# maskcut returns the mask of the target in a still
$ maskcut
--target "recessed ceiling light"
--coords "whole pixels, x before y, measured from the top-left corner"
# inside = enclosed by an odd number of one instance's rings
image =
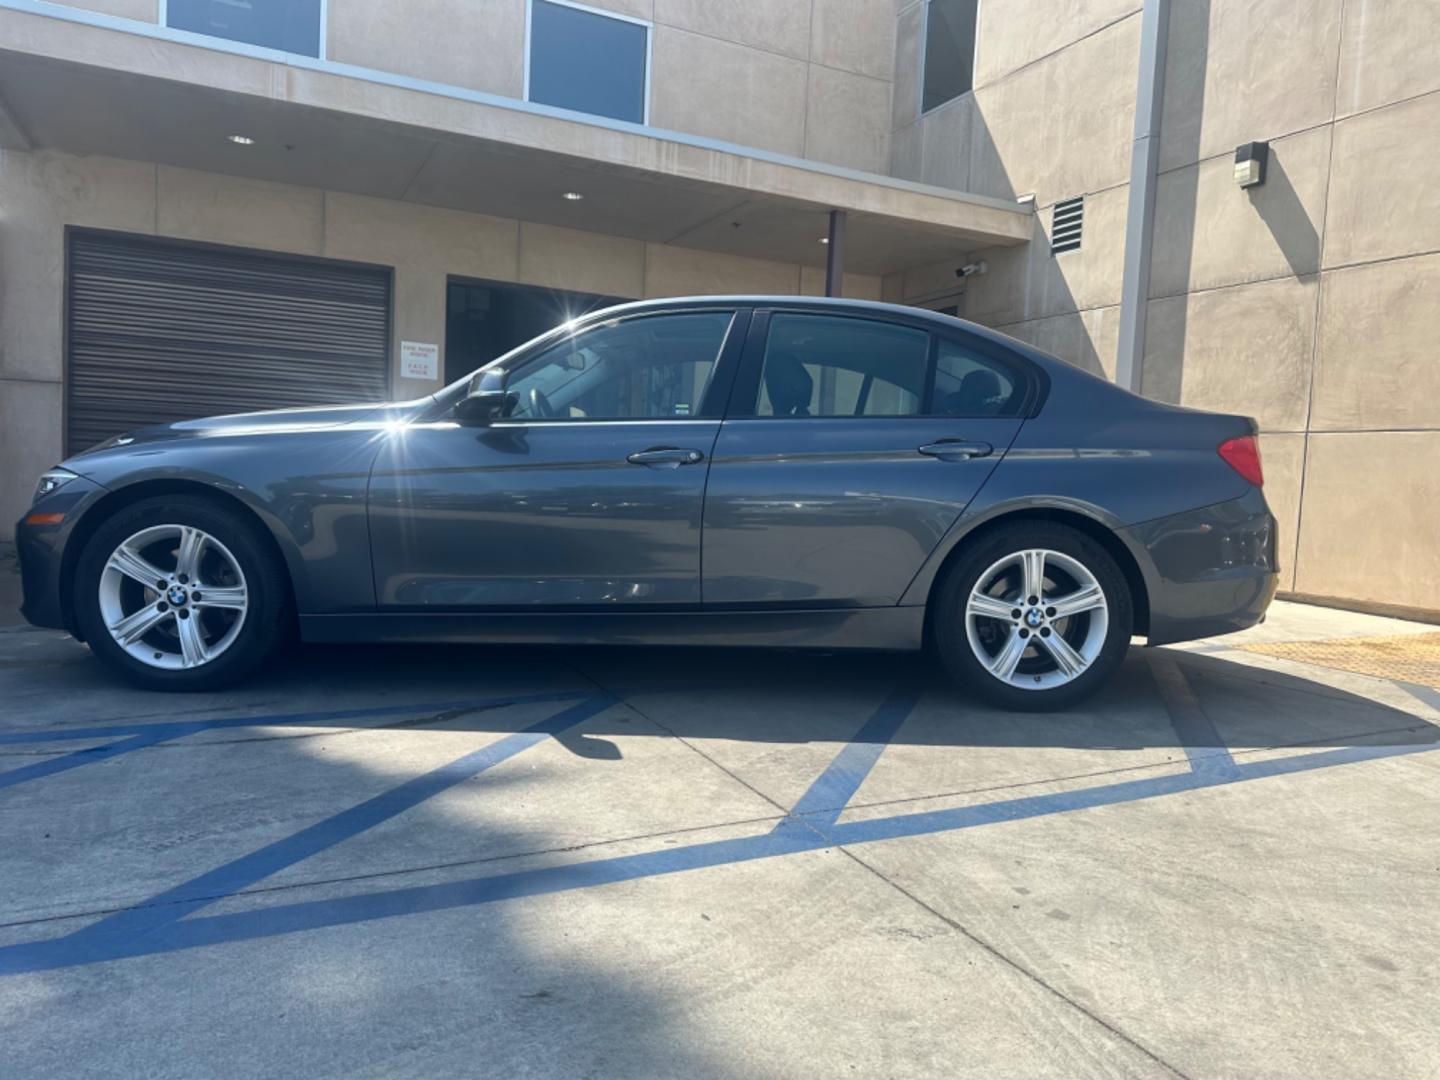
[[[829,244],[829,237],[823,237],[818,241],[823,244]]]
[[[231,134],[227,136],[230,141],[238,145],[246,146],[253,145],[255,140],[251,137],[239,134]]]
[[[584,198],[584,194],[574,191],[568,191],[563,194],[563,198],[569,201],[578,201]]]

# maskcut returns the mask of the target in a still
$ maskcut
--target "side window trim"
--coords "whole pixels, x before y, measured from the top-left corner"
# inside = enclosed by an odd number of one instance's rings
[[[879,420],[910,420],[926,418],[934,383],[937,349],[937,336],[932,328],[915,324],[904,319],[877,317],[871,313],[832,312],[800,307],[774,307],[754,309],[749,333],[724,418],[769,421],[850,420],[871,422]],[[927,368],[918,411],[914,414],[898,415],[859,415],[849,414],[802,417],[767,416],[758,414],[760,386],[771,316],[791,314],[824,318],[844,318],[918,331],[927,335]]]
[[[607,324],[695,314],[728,314],[730,319],[699,409],[687,417],[550,417],[539,419],[527,417],[498,419],[494,426],[533,426],[541,424],[598,424],[637,423],[641,424],[702,422],[722,419],[723,409],[745,342],[752,309],[727,305],[714,305],[640,312],[611,318],[598,318],[577,328],[576,336],[598,329]],[[562,343],[546,335],[536,346],[507,367],[512,377]]]
[[[1037,366],[1012,350],[992,343],[962,330],[938,332],[935,337],[929,376],[932,395],[938,371],[939,353],[942,344],[948,343],[978,356],[1008,372],[1022,392],[1022,398],[1018,407],[1000,417],[984,414],[967,415],[944,414],[951,419],[1025,419],[1033,416],[1042,397],[1043,375]],[[926,402],[926,415],[937,416],[933,397]]]
[[[877,317],[868,313],[861,315],[840,315],[925,331],[930,339],[925,387],[920,411],[912,416],[841,416],[823,418],[833,420],[997,419],[992,416],[962,417],[936,414],[934,397],[939,351],[943,340],[981,355],[1010,373],[1023,388],[1022,405],[1003,419],[1023,420],[1035,416],[1044,400],[1049,381],[1039,366],[1015,351],[959,329],[951,330],[918,325],[904,319]],[[750,324],[731,379],[731,386],[722,419],[801,420],[818,418],[771,417],[758,415],[760,381],[771,316],[779,314],[823,315],[832,313],[801,307],[764,307],[749,311]]]

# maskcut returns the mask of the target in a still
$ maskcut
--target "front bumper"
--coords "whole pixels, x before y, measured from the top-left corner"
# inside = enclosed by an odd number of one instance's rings
[[[77,523],[89,505],[106,493],[103,487],[79,475],[56,491],[33,504],[15,527],[16,548],[21,572],[22,594],[21,614],[32,626],[75,631],[69,620],[68,599],[64,580],[66,547]],[[63,515],[57,523],[36,524],[33,519],[37,515]]]
[[[1258,488],[1237,499],[1132,526],[1120,532],[1138,558],[1150,600],[1148,644],[1158,645],[1213,636],[1246,629],[1262,620],[1278,586],[1276,522]]]

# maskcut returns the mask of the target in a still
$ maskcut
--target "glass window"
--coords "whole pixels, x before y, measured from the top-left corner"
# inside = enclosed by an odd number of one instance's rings
[[[166,7],[166,23],[169,27],[313,57],[321,56],[320,28],[322,0],[168,0]]]
[[[928,0],[926,15],[921,111],[926,112],[972,89],[978,0]]]
[[[544,0],[531,0],[529,36],[528,100],[635,123],[645,123],[649,28],[646,24]]]
[[[771,319],[763,362],[757,412],[759,416],[813,417],[918,415],[926,377],[929,336],[925,331],[863,319],[797,314],[775,314]]]
[[[579,333],[540,354],[513,372],[506,388],[517,397],[512,419],[686,419],[698,414],[733,316],[731,312],[691,312],[610,321]]]
[[[1024,402],[1024,386],[1007,367],[983,356],[962,343],[942,339],[938,345],[933,415],[975,417],[1017,415]]]

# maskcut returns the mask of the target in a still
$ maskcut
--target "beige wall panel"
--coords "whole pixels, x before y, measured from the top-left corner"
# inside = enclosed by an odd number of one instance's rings
[[[971,143],[978,109],[974,95],[966,94],[927,113],[919,123],[922,135],[922,154],[921,177],[924,182],[958,190],[969,190]]]
[[[1006,0],[1002,2],[982,2],[979,8],[975,84],[981,86],[991,83],[1022,66],[1037,60],[1140,10],[1140,0],[1075,0],[1058,4],[1053,0]]]
[[[1051,256],[1049,238],[1053,208],[1045,207],[1035,217],[1033,239],[1027,245],[974,252],[972,258],[986,261],[988,272],[969,278],[966,283],[966,315],[994,325],[1005,325],[1118,304],[1123,273],[1124,233],[1128,185],[1086,198],[1082,247],[1078,250]]]
[[[1440,94],[1433,94],[1340,121],[1334,127],[1334,147],[1324,257],[1326,267],[1440,250]],[[1433,43],[1434,65],[1440,68],[1440,43]]]
[[[1094,309],[1015,324],[998,326],[996,329],[1094,374],[1113,380],[1118,340],[1119,306]]]
[[[1158,179],[1150,295],[1156,297],[1268,278],[1313,275],[1318,269],[1331,129],[1327,126],[1272,143],[1265,185],[1243,190],[1233,180],[1233,156],[1218,158],[1162,174]]]
[[[1302,433],[1262,434],[1259,441],[1265,482],[1264,487],[1265,498],[1277,522],[1278,534],[1277,553],[1280,569],[1279,589],[1286,591],[1294,590],[1296,555],[1299,537],[1299,511],[1306,438]]]
[[[805,136],[805,156],[810,159],[877,173],[885,173],[890,157],[890,85],[886,82],[821,66],[811,66],[808,84]]]
[[[1148,312],[1144,388],[1165,400],[1176,401],[1174,380],[1178,377],[1178,402],[1188,407],[1253,416],[1264,431],[1303,431],[1305,427],[1318,288],[1316,277],[1301,279],[1288,278],[1150,301]]]
[[[653,20],[655,9],[655,0],[586,0],[587,6],[599,8],[620,14],[647,20]]]
[[[896,16],[892,0],[813,0],[813,13],[811,21],[810,58],[812,62],[888,81],[892,78],[895,55]]]
[[[919,180],[921,175],[923,143],[922,136],[922,125],[918,122],[892,132],[890,175],[904,179]]]
[[[1440,503],[1440,432],[1317,433],[1309,436],[1294,588],[1301,593],[1440,610],[1440,545],[1436,541],[1436,508]]]
[[[327,20],[328,58],[336,61],[518,98],[523,94],[524,41],[526,0],[429,0],[422,6],[383,0],[331,0]]]
[[[979,114],[972,130],[970,187],[978,193],[1006,197],[1034,193],[1040,206],[1128,180],[1139,47],[1139,20],[1132,17],[1008,77],[974,91]]]
[[[158,21],[158,0],[56,0],[66,6],[85,9],[101,13],[153,23]]]
[[[518,265],[518,222],[367,197],[326,193],[325,256],[394,267],[394,343],[406,340],[438,344],[444,355],[446,279],[450,274],[507,281],[516,280]],[[438,381],[403,379],[398,374],[398,346],[395,350],[395,394],[400,398],[434,392]]]
[[[642,241],[522,221],[520,228],[519,281],[526,283],[560,289],[583,291],[628,298],[638,298],[643,295],[644,281],[645,245]]]
[[[1320,339],[1313,398],[1312,430],[1334,430],[1418,428],[1440,430],[1440,272],[1440,254],[1326,272],[1324,276]],[[1436,538],[1440,544],[1440,513],[1437,509]]]
[[[645,290],[646,297],[752,293],[763,294],[795,294],[799,287],[799,267],[789,264],[670,246],[648,244]]]
[[[1162,120],[1160,168],[1169,169],[1229,151],[1242,142],[1273,139],[1330,120],[1333,114],[1335,62],[1338,53],[1340,0],[1177,0],[1171,11]]]
[[[882,300],[882,280],[879,276],[852,274],[843,275],[842,292],[845,299]],[[804,266],[800,268],[800,294],[811,296],[824,296],[826,270],[822,267]]]
[[[1440,4],[1432,0],[1347,0],[1344,6],[1344,21],[1341,43],[1338,102],[1338,111],[1341,116],[1440,89]]]
[[[62,376],[65,225],[141,233],[155,232],[155,165],[109,158],[0,151],[0,376],[58,381]]]
[[[768,0],[758,3],[753,0],[655,0],[655,20],[659,23],[716,38],[801,59],[809,56],[811,0]]]
[[[13,537],[13,525],[28,508],[39,475],[63,458],[62,431],[63,387],[57,382],[0,381],[0,460],[5,464],[0,474],[0,534],[8,539]]]
[[[181,238],[318,256],[323,248],[324,193],[318,189],[162,166],[158,170],[157,214],[159,234]]]
[[[658,25],[653,36],[651,122],[656,126],[798,156],[803,153],[805,112],[797,105],[806,99],[806,64],[802,61]]]
[[[892,127],[899,128],[911,124],[918,118],[920,75],[922,63],[923,3],[915,3],[902,10],[896,19],[894,77],[892,107]]]

